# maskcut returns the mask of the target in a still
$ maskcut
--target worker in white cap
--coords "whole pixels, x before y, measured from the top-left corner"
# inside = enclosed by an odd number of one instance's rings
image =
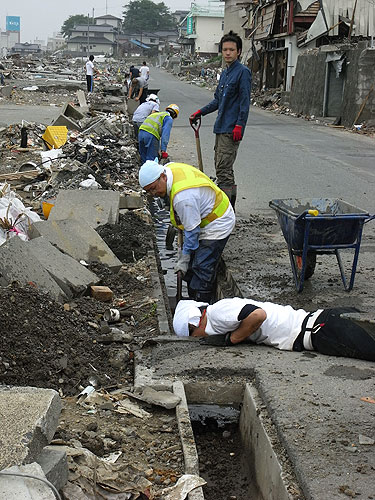
[[[281,350],[298,351],[309,350],[328,355],[348,357],[375,361],[375,323],[360,318],[356,309],[349,307],[345,308],[319,309],[310,313],[302,309],[295,310],[290,306],[284,306],[268,302],[262,302],[237,297],[220,300],[212,305],[192,300],[182,300],[178,302],[173,319],[173,329],[178,336],[202,337],[200,344],[222,347],[232,346],[247,341],[257,344],[265,344]]]
[[[172,162],[164,166],[155,161],[146,161],[142,166],[139,172],[139,181],[142,188],[154,197],[168,198],[167,204],[170,208],[170,218],[173,225],[183,231],[183,246],[179,253],[178,261],[175,268],[175,272],[181,271],[188,286],[189,297],[199,301],[211,302],[214,297],[216,274],[221,255],[235,224],[235,214],[226,194],[211,181],[204,173],[192,166],[186,164]]]
[[[147,117],[151,114],[159,112],[160,101],[156,94],[151,94],[146,98],[146,102],[142,103],[138,107],[134,112],[133,116],[132,121],[134,127],[135,137],[138,138],[138,132],[139,128]]]
[[[157,157],[164,160],[168,159],[167,148],[173,123],[173,120],[177,118],[179,113],[179,107],[175,104],[170,104],[165,111],[154,113],[147,117],[139,128],[139,132],[138,136],[139,142],[139,150],[142,163],[148,160],[153,160]]]

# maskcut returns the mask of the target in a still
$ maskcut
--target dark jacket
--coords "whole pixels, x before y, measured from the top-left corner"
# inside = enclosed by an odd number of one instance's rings
[[[248,116],[250,103],[251,83],[251,71],[237,60],[222,72],[222,73],[212,101],[201,109],[202,115],[208,114],[214,111],[218,110],[217,118],[215,122],[214,129],[214,134],[231,133],[236,125],[242,126],[244,131]]]

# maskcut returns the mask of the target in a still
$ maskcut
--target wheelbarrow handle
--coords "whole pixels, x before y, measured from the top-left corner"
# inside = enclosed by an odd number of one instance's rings
[[[310,210],[306,210],[299,215],[296,220],[304,218],[306,218],[307,215],[313,216],[315,217],[319,215],[319,211],[315,209],[308,209]]]
[[[365,219],[365,223],[367,223],[375,219],[375,215],[372,215],[368,217],[366,221]]]
[[[195,137],[198,138],[199,136],[199,130],[201,126],[201,118],[200,115],[197,119],[193,120],[189,118],[190,124],[193,129],[195,133]]]

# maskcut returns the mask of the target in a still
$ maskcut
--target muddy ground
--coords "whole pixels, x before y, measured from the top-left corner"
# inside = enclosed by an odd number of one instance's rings
[[[353,290],[348,292],[344,289],[335,255],[318,255],[314,274],[305,284],[301,294],[296,291],[286,242],[281,231],[275,212],[270,209],[268,213],[251,214],[248,218],[237,218],[236,226],[224,250],[224,261],[237,286],[233,289],[226,289],[226,295],[241,295],[263,301],[270,301],[311,311],[320,308],[348,306],[356,307],[373,317],[373,298],[375,294],[375,283],[373,279],[375,268],[375,220],[365,224]],[[353,249],[340,251],[348,279],[349,279],[353,260]]]

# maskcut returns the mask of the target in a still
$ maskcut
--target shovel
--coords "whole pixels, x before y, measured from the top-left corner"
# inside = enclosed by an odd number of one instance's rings
[[[177,304],[182,298],[182,283],[183,275],[181,271],[177,271],[177,278],[176,297],[169,296],[169,305],[173,313]],[[173,250],[173,240],[176,233],[178,230],[178,247],[182,250],[183,236],[183,232],[179,229],[177,230],[171,225],[168,227],[173,229],[173,239],[168,241],[171,245],[171,248],[168,248]],[[171,236],[172,230],[168,229],[168,232]],[[166,238],[168,239],[168,233]]]
[[[201,148],[200,142],[199,131],[201,124],[201,117],[200,117],[195,121],[190,120],[190,124],[193,129],[195,133],[196,143],[197,152],[198,160],[199,170],[203,172],[203,164]]]

